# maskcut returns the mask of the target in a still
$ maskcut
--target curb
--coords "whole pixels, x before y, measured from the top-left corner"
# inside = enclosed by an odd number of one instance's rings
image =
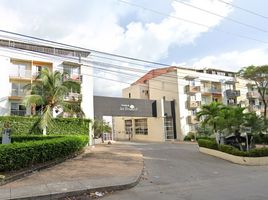
[[[136,186],[140,181],[144,170],[144,161],[142,161],[142,168],[139,175],[135,178],[135,181],[123,184],[115,185],[100,187],[84,189],[71,191],[65,192],[56,193],[52,194],[40,195],[29,197],[15,198],[11,198],[8,200],[44,200],[61,199],[66,197],[81,196],[85,194],[86,194],[98,191],[99,192],[103,192],[107,191],[107,192],[124,190],[129,189]]]

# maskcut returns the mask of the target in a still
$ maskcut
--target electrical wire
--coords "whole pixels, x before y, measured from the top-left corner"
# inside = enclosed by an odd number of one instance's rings
[[[263,15],[251,10],[244,8],[241,7],[228,2],[221,0],[217,0],[220,2],[230,6],[241,10],[248,13],[262,18],[267,19],[268,19],[268,17]]]
[[[237,24],[253,29],[263,32],[268,33],[268,31],[264,29],[260,28],[256,26],[245,23],[232,18],[223,16],[221,15],[210,11],[193,5],[185,2],[186,1],[178,0],[172,0],[174,1],[189,7],[199,10],[212,15],[219,17],[223,19],[225,19]]]
[[[203,27],[207,28],[211,28],[210,26],[197,22],[183,18],[167,14],[160,11],[159,11],[149,8],[143,6],[138,4],[132,3],[122,0],[117,0],[120,2],[137,8],[152,12],[153,13],[163,16],[164,16],[188,23],[189,23]],[[247,36],[239,34],[232,32],[226,31],[223,29],[217,28],[219,27],[214,27],[214,29],[213,30],[224,33],[229,35],[236,36],[236,37],[245,39],[255,41],[261,43],[268,44],[268,41],[265,41],[254,38]]]

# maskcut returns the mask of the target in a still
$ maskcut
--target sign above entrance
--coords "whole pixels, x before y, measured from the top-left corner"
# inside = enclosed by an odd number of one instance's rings
[[[98,118],[99,118],[103,116],[121,116],[142,117],[157,117],[156,105],[156,101],[154,100],[134,99],[122,98],[108,97],[98,96],[94,96],[94,116]]]
[[[121,104],[120,109],[122,111],[134,111],[132,112],[137,111],[138,111],[138,108],[136,107],[132,104]]]

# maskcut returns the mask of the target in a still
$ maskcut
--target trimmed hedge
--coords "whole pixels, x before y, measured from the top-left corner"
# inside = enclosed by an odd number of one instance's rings
[[[86,119],[72,118],[54,118],[53,121],[54,126],[50,128],[48,128],[47,133],[50,134],[65,135],[69,134],[76,135],[80,134],[87,135],[88,133],[90,120]],[[5,122],[9,122],[11,127],[11,134],[14,135],[24,135],[30,133],[30,131],[34,124],[37,120],[39,118],[35,117],[31,117],[11,116],[0,116],[0,130],[2,130],[2,128]],[[42,134],[41,130],[39,133]]]
[[[246,157],[263,157],[268,156],[268,148],[260,148],[252,149],[248,151],[241,151],[234,147],[229,145],[219,145],[214,141],[204,139],[200,139],[199,141],[198,139],[198,144],[200,147],[204,147],[207,148],[221,151],[232,155]]]
[[[51,138],[43,137],[42,141],[40,136],[37,141],[29,141],[21,143],[16,142],[11,144],[0,145],[0,171],[6,171],[17,170],[22,168],[31,166],[35,164],[42,163],[60,158],[65,158],[70,155],[82,149],[88,142],[88,138],[85,136],[73,136],[67,135],[69,136],[63,136]]]
[[[199,139],[198,141],[198,145],[201,147],[209,148],[212,149],[219,150],[218,145],[214,139],[214,141],[205,139]]]

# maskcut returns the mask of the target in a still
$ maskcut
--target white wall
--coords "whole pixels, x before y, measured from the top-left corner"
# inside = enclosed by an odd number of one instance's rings
[[[9,67],[10,63],[9,58],[4,56],[0,55],[0,65],[1,69],[0,78],[0,116],[4,116],[9,115],[10,111],[9,106],[8,96],[10,95],[11,89],[11,85],[9,82]],[[1,51],[0,53],[2,54]]]

